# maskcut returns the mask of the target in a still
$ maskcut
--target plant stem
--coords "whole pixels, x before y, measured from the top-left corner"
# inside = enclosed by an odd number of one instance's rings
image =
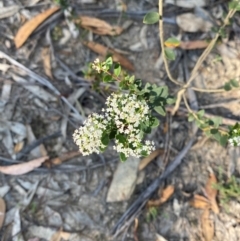
[[[165,67],[168,77],[171,81],[177,85],[182,86],[184,85],[180,83],[172,77],[168,64],[164,49],[165,49],[164,44],[164,38],[163,21],[163,0],[159,0],[159,13],[160,17],[159,22],[159,31],[160,43],[162,54],[163,59]]]

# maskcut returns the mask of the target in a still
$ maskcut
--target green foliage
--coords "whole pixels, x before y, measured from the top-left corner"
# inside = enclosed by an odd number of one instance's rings
[[[147,212],[146,216],[146,220],[148,223],[156,219],[158,214],[158,211],[156,207],[150,207]]]
[[[239,82],[237,80],[233,79],[231,79],[231,80],[226,83],[225,82],[224,89],[227,91],[229,91],[233,89],[234,88],[238,88],[239,86]]]
[[[54,0],[55,3],[59,5],[60,5],[61,8],[66,9],[69,5],[67,0]]]
[[[237,9],[235,10],[240,11],[240,1],[238,0],[231,0],[233,1],[229,2],[229,9]]]
[[[196,125],[201,129],[203,130],[206,135],[213,138],[219,142],[222,146],[226,146],[229,137],[228,133],[223,133],[219,127],[222,123],[222,119],[220,117],[208,118],[207,118],[204,116],[205,112],[204,110],[201,110],[196,113],[189,113],[188,118],[188,120],[189,122],[196,121]]]
[[[175,60],[176,57],[175,54],[174,50],[170,48],[165,48],[164,51],[165,55],[168,60]]]
[[[176,47],[180,45],[180,41],[176,38],[172,37],[170,38],[169,38],[164,42],[165,46],[170,47]]]
[[[219,191],[219,196],[220,204],[224,207],[226,208],[227,203],[232,199],[239,199],[240,195],[240,180],[234,176],[231,176],[229,180],[225,181],[223,179],[222,175],[220,175],[219,182],[213,186],[213,187]]]
[[[158,22],[160,18],[159,14],[156,12],[150,12],[148,13],[144,16],[143,23],[148,24],[154,24]]]
[[[155,84],[146,83],[145,86],[140,79],[135,79],[135,77],[127,74],[121,67],[119,63],[113,63],[112,57],[108,57],[105,62],[100,62],[94,65],[93,71],[98,75],[99,75],[104,82],[115,82],[115,81],[119,82],[119,88],[122,90],[127,91],[131,94],[136,94],[139,99],[143,99],[147,101],[151,109],[156,111],[159,115],[165,116],[166,112],[165,107],[168,104],[173,104],[176,99],[169,95],[167,86],[158,86]],[[144,123],[146,127],[152,128],[149,123]],[[156,127],[156,125],[153,126]],[[146,128],[143,129],[146,130]]]

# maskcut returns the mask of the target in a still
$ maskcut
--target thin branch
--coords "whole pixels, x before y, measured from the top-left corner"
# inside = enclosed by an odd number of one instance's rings
[[[163,0],[159,0],[159,13],[160,17],[159,22],[159,31],[160,43],[162,54],[163,59],[165,67],[168,77],[171,81],[177,85],[182,86],[184,86],[183,85],[173,78],[170,72],[170,70],[168,64],[167,59],[165,55],[164,48],[164,39],[163,22]]]
[[[190,85],[191,83],[196,77],[197,76],[199,67],[201,66],[203,62],[211,51],[220,35],[220,33],[218,32],[207,47],[199,58],[194,68],[193,69],[190,77],[186,84],[183,87],[183,89],[179,90],[176,103],[172,111],[172,115],[174,115],[180,106],[181,100],[186,90]],[[222,29],[229,23],[229,19],[234,15],[236,11],[235,9],[231,9],[228,13],[224,21],[224,23],[222,27],[220,28]],[[209,92],[215,92],[217,91],[210,90]],[[204,90],[206,91],[201,91],[203,92],[207,92],[209,91]],[[224,91],[225,90],[219,91],[216,92],[220,92]],[[194,90],[198,90],[197,89],[194,89]],[[158,1],[161,2],[161,1],[162,0]],[[202,89],[198,89],[199,90],[201,90]]]
[[[209,54],[213,48],[216,42],[220,35],[220,33],[218,32],[207,47],[199,58],[195,66],[192,71],[191,75],[187,83],[184,87],[187,88],[190,84],[195,78],[198,73],[197,73],[199,68],[202,64],[203,62]],[[227,15],[224,21],[223,27],[222,25],[221,28],[222,30],[229,22],[230,18],[234,15],[236,11],[235,9],[231,9]]]
[[[194,111],[193,113],[193,111],[188,104],[185,94],[183,94],[183,99],[186,107],[189,113],[190,113],[197,119],[198,119],[197,115],[196,115]]]

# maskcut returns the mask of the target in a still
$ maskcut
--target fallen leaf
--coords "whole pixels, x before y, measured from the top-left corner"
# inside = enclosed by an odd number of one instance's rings
[[[12,241],[22,241],[24,240],[21,233],[21,224],[20,211],[19,207],[15,209],[15,210],[12,226],[12,234],[11,232],[12,237]]]
[[[164,237],[156,233],[156,241],[167,241]]]
[[[23,78],[19,76],[12,73],[12,79],[18,83],[24,84],[22,86],[29,91],[35,95],[39,98],[47,102],[54,101],[58,100],[57,99],[53,94],[51,94],[45,90],[42,86],[36,85],[29,85],[29,83],[33,83],[34,82],[27,81],[26,78]]]
[[[160,197],[161,203],[162,203],[166,202],[172,195],[174,193],[174,189],[175,189],[173,185],[170,185],[166,187],[162,192],[161,199]]]
[[[205,48],[210,44],[207,41],[203,40],[197,40],[193,41],[189,41],[183,42],[183,40],[180,44],[180,48],[185,49],[191,50],[192,49],[200,49]]]
[[[96,34],[103,35],[109,35],[113,36],[121,34],[123,30],[121,27],[116,26],[112,26],[105,21],[97,18],[85,16],[81,16],[80,18],[74,19],[75,23],[80,25],[84,28],[89,30]]]
[[[55,232],[56,234],[56,230],[53,229],[48,227],[44,227],[40,226],[30,225],[28,228],[28,232],[34,237],[38,237],[42,240],[50,240],[52,236],[53,236]]]
[[[72,152],[63,153],[61,156],[54,158],[51,159],[46,161],[45,165],[50,168],[53,165],[59,165],[64,162],[75,157],[83,155],[78,151],[70,151]]]
[[[4,220],[5,217],[6,207],[5,201],[1,198],[0,199],[0,230],[1,230]]]
[[[21,151],[24,145],[24,141],[21,141],[17,143],[14,147],[14,152],[17,153]]]
[[[50,79],[53,79],[51,68],[51,55],[50,48],[48,47],[46,47],[42,49],[41,56],[43,61],[43,65],[45,73]]]
[[[144,169],[147,165],[159,155],[164,153],[164,150],[162,149],[157,149],[154,151],[148,156],[141,160],[141,162],[140,162],[138,170],[140,171]]]
[[[14,40],[16,47],[17,48],[21,47],[25,42],[28,38],[38,26],[54,13],[60,9],[59,7],[54,7],[43,12],[34,17],[24,24],[18,31],[14,39]]]
[[[212,172],[209,177],[208,181],[205,187],[205,190],[208,198],[211,204],[211,208],[213,212],[217,214],[218,212],[219,214],[219,208],[216,200],[217,194],[218,193],[217,189],[212,186],[217,183],[217,180],[213,172]]]
[[[205,20],[200,17],[197,16],[192,13],[187,13],[179,15],[176,17],[176,21],[178,25],[183,31],[188,32],[197,32],[199,31],[206,32],[210,31],[213,26],[214,25],[210,22]]]
[[[5,73],[11,66],[7,64],[1,63],[0,64],[0,71],[3,71],[4,75]]]
[[[5,102],[6,103],[10,98],[12,87],[12,83],[11,83],[7,81],[3,84],[2,88],[1,97],[0,96],[1,101]]]
[[[195,194],[193,198],[190,202],[190,205],[196,208],[205,209],[209,208],[210,206],[209,200],[206,198],[200,195],[196,194]]]
[[[129,70],[132,71],[134,71],[134,67],[130,61],[126,58],[112,49],[110,49],[101,44],[90,41],[82,43],[85,45],[93,51],[105,57],[108,55],[106,54],[111,54],[113,59],[113,61],[118,62],[124,67]]]
[[[18,12],[20,8],[20,6],[16,5],[10,5],[12,6],[4,7],[0,7],[0,19],[6,18],[11,16]]]
[[[172,195],[174,192],[174,188],[175,190],[174,186],[170,185],[168,186],[163,190],[159,199],[157,200],[149,200],[148,202],[148,206],[158,206],[162,204],[168,200]]]
[[[133,230],[134,236],[134,241],[139,241],[138,236],[138,235],[137,231],[139,222],[137,218],[135,218],[134,231]]]
[[[0,188],[0,197],[4,197],[8,192],[10,190],[10,186],[3,186],[1,187]]]
[[[50,240],[51,241],[61,241],[62,239],[66,241],[69,240],[69,239],[71,235],[71,234],[67,232],[62,232],[64,231],[60,230],[59,231],[53,234]]]
[[[42,158],[35,159],[31,161],[18,164],[9,166],[0,166],[0,172],[5,173],[3,174],[14,175],[21,175],[27,173],[40,166],[42,166],[40,165],[50,157],[46,156],[44,157],[40,157]]]
[[[214,236],[214,225],[213,220],[211,220],[209,216],[210,216],[210,214],[209,209],[205,209],[202,214],[201,219],[202,233],[205,240],[206,241],[212,241],[212,240]]]

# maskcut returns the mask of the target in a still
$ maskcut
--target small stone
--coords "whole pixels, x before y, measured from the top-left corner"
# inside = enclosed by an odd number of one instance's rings
[[[114,176],[107,195],[107,202],[115,202],[128,200],[131,196],[134,190],[136,185],[138,168],[140,160],[139,158],[131,157],[130,157],[124,162],[119,162],[118,166],[114,174]]]

